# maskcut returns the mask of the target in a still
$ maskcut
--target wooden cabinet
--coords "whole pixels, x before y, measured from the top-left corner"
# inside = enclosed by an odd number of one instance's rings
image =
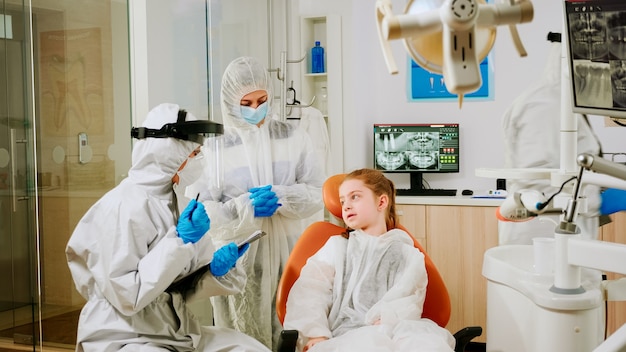
[[[403,205],[397,204],[396,213],[398,216],[400,222],[419,242],[425,249],[427,248],[426,237],[426,205]]]
[[[611,215],[612,222],[611,223],[601,227],[600,232],[601,240],[611,242],[626,244],[626,213],[622,212]],[[609,301],[607,304],[607,336],[609,336],[619,328],[626,323],[626,301]],[[607,273],[607,279],[616,279],[626,276],[621,274]]]
[[[497,220],[494,213],[496,208],[492,206],[417,205],[401,204],[397,206],[401,223],[424,245],[430,256],[437,266],[448,288],[451,300],[451,319],[446,328],[453,333],[467,326],[482,326],[483,334],[472,341],[478,342],[486,342],[486,296],[487,280],[482,275],[483,254],[487,249],[498,245]]]
[[[486,297],[487,281],[482,274],[483,255],[487,249],[498,245],[497,221],[494,207],[468,206],[426,206],[426,226],[427,250],[432,259],[437,265],[448,288],[451,300],[451,318],[447,328],[453,333],[467,326],[482,326],[483,334],[472,341],[481,342],[486,342]]]

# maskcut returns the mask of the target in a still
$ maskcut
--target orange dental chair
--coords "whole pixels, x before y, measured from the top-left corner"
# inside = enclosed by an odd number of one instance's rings
[[[286,312],[286,304],[290,289],[299,276],[301,270],[308,258],[319,250],[325,243],[330,236],[341,234],[346,229],[329,222],[322,221],[314,223],[307,227],[296,243],[287,261],[281,278],[279,282],[276,297],[276,309],[279,320],[283,322]],[[430,319],[440,326],[445,328],[450,318],[451,308],[450,298],[444,282],[434,263],[416,239],[413,244],[424,254],[428,281],[422,317]],[[330,177],[325,182],[322,190],[324,203],[327,210],[338,219],[341,219],[342,209],[339,198],[339,187],[346,175],[341,173]],[[478,326],[463,328],[454,334],[456,342],[455,352],[462,352],[473,338],[482,335],[482,328]],[[282,330],[278,352],[290,352],[295,351],[297,336],[297,330]],[[409,233],[400,223],[397,227]]]

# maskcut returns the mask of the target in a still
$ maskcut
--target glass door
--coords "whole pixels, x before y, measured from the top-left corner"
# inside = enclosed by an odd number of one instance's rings
[[[76,224],[93,203],[122,180],[130,165],[131,144],[129,131],[131,125],[128,14],[127,0],[0,0],[0,271],[4,285],[0,286],[0,351],[16,344],[74,349],[78,315],[85,301],[75,289],[65,258],[65,246]]]
[[[26,80],[28,43],[24,29],[24,14],[20,7],[9,5],[3,0],[0,3],[0,271],[4,284],[0,286],[0,337],[14,339],[27,343],[33,343],[35,306],[34,302],[36,264],[34,246],[36,223],[31,215],[35,206],[32,195],[33,187],[33,160],[32,145],[29,141],[30,125],[26,100],[28,95]],[[21,325],[22,329],[13,329]]]

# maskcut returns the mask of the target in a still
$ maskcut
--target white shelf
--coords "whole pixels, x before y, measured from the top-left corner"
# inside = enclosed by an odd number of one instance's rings
[[[327,77],[327,73],[325,72],[323,73],[307,73],[303,75],[306,77]]]
[[[341,68],[342,62],[342,39],[341,18],[337,15],[327,15],[329,16],[302,17],[300,24],[301,52],[307,52],[306,64],[301,65],[302,101],[310,101],[323,87],[327,87],[327,112],[324,116],[327,124],[330,143],[330,152],[331,156],[327,162],[326,170],[328,175],[344,172],[343,163],[343,101],[342,72]],[[315,41],[320,41],[325,51],[325,73],[310,73],[310,53]],[[319,99],[312,105],[319,109]]]

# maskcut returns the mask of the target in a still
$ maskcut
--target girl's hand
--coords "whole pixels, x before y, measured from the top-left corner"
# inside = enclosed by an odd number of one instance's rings
[[[310,338],[304,348],[303,351],[304,352],[308,351],[309,349],[319,342],[324,341],[329,339],[325,337],[313,337],[315,338]]]

